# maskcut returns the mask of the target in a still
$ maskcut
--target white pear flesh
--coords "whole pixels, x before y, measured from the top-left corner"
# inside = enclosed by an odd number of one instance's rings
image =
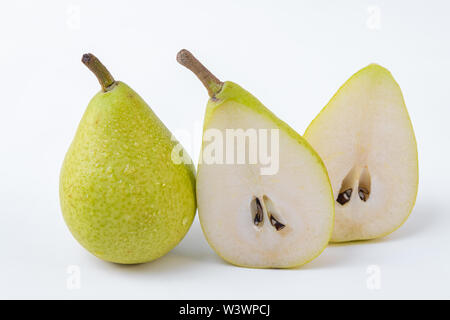
[[[371,239],[384,236],[394,231],[404,223],[413,209],[418,189],[418,157],[416,141],[413,129],[400,88],[388,70],[378,65],[372,64],[358,72],[346,82],[311,124],[305,133],[305,137],[319,154],[326,165],[333,189],[334,199],[338,199],[340,193],[352,188],[351,196],[345,195],[345,204],[335,203],[335,227],[331,241],[336,242]],[[366,198],[364,191],[368,193]]]
[[[279,129],[279,171],[273,175],[260,175],[260,169],[266,165],[256,164],[199,164],[197,183],[197,195],[200,221],[207,240],[219,256],[231,263],[240,266],[260,268],[283,268],[300,266],[310,261],[319,255],[327,245],[333,229],[334,213],[334,201],[327,173],[321,160],[308,143],[292,130],[286,124],[280,125],[280,120],[274,121],[274,115],[261,112],[260,107],[254,108],[231,100],[224,102],[213,111],[205,125],[204,131],[211,129],[220,130],[224,137],[227,129]],[[264,213],[263,220],[260,226],[256,226],[252,217],[251,202],[256,197],[260,197]],[[273,214],[286,226],[278,231],[270,222],[269,213]],[[204,142],[203,151],[208,146]]]

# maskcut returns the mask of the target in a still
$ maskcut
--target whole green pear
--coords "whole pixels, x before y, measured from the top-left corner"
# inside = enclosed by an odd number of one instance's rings
[[[81,245],[94,255],[106,261],[125,264],[144,263],[161,257],[178,244],[191,226],[196,210],[195,179],[195,170],[189,157],[165,126],[138,94],[122,82],[116,81],[96,57],[91,54],[85,54],[82,61],[97,77],[103,89],[91,100],[80,123],[73,141],[65,157],[60,176],[60,201],[64,218],[71,232]]]

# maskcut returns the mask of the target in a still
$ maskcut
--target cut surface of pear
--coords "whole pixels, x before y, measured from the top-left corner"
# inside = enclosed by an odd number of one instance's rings
[[[99,78],[103,88],[90,102],[80,123],[73,141],[66,155],[60,177],[60,197],[63,216],[71,232],[81,245],[93,254],[104,260],[124,264],[144,263],[155,259],[170,251],[184,236],[192,223],[196,210],[195,187],[195,172],[192,164],[177,163],[172,160],[172,151],[178,144],[169,131],[139,95],[125,84],[103,75],[107,70],[92,56],[94,64],[89,66]]]
[[[280,120],[248,92],[233,82],[219,83],[209,75],[205,78],[198,76],[210,91],[211,98],[208,103],[204,123],[204,134],[197,179],[197,200],[200,220],[203,231],[209,243],[219,256],[231,263],[240,266],[262,268],[284,268],[300,266],[318,256],[325,248],[330,238],[333,226],[334,201],[327,173],[320,158],[305,140],[285,123]],[[262,130],[275,130],[279,133],[278,146],[278,170],[272,174],[260,174],[267,165],[260,162],[254,163],[249,162],[251,149],[250,140],[246,140],[245,149],[246,163],[207,163],[206,154],[211,142],[207,136],[211,130],[226,138],[227,132],[239,130],[246,132]],[[178,56],[178,61],[185,65],[193,61],[192,55],[183,49]],[[196,66],[186,66],[198,74],[205,74],[206,70],[195,59]],[[230,151],[224,143],[222,151],[225,159]],[[233,152],[238,152],[236,144]]]
[[[327,167],[334,193],[336,217],[332,241],[337,242],[378,238],[394,231],[404,223],[413,209],[418,189],[418,157],[416,141],[413,129],[400,88],[388,70],[376,64],[372,64],[353,75],[338,91],[307,129],[304,136],[319,154]]]

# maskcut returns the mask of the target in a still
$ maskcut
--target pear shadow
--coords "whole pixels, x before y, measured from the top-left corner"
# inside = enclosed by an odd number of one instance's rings
[[[338,250],[335,248],[333,248],[329,245],[322,254],[310,262],[302,266],[296,268],[293,270],[314,270],[335,268],[342,267],[349,264],[352,258],[351,257],[350,252],[343,250]]]
[[[407,220],[398,229],[384,237],[368,240],[361,240],[337,243],[330,243],[329,247],[337,247],[359,245],[371,245],[381,243],[404,240],[410,237],[414,237],[423,233],[439,223],[439,214],[435,205],[427,203],[417,203]]]
[[[214,258],[217,256],[213,250],[209,245],[202,231],[200,223],[197,217],[185,238],[179,245],[172,250],[172,253],[182,257],[193,259],[197,261],[201,261],[216,260],[212,258]]]
[[[197,216],[189,231],[181,242],[177,246],[164,256],[148,263],[129,265],[125,265],[106,262],[92,256],[92,258],[97,260],[99,264],[107,264],[107,268],[114,271],[127,272],[130,274],[139,274],[143,273],[147,274],[182,273],[192,269],[197,269],[201,266],[208,264],[220,265],[224,267],[237,268],[246,268],[232,265],[218,256],[209,245],[206,240],[201,229]],[[287,269],[274,269],[277,270],[315,270],[327,268],[337,268],[351,264],[353,259],[355,259],[354,252],[350,250],[339,250],[340,247],[365,245],[374,245],[380,243],[404,240],[422,233],[439,223],[438,212],[432,204],[424,203],[417,203],[410,216],[406,222],[400,228],[389,235],[378,239],[337,243],[330,243],[321,255],[305,265],[299,267]]]
[[[327,248],[319,257],[307,264],[296,269],[305,270],[309,270],[343,266],[346,265],[351,264],[353,259],[355,259],[355,253],[350,250],[338,250],[342,247],[365,245],[375,245],[381,243],[386,243],[394,241],[402,241],[412,237],[415,237],[424,233],[431,229],[435,226],[439,224],[439,213],[434,204],[418,202],[409,217],[403,225],[392,233],[384,237],[370,240],[365,240],[337,243],[329,243]]]
[[[183,273],[191,269],[198,269],[199,266],[209,262],[214,263],[223,260],[219,258],[209,246],[204,237],[198,219],[196,219],[188,232],[178,245],[165,255],[153,261],[139,264],[120,264],[103,261],[97,258],[98,263],[107,264],[107,268],[113,271],[126,272],[130,274],[137,274],[144,273],[148,274],[175,273]]]
[[[400,228],[384,238],[391,240],[397,240],[411,237],[419,235],[435,226],[439,224],[439,211],[436,206],[437,205],[426,203],[417,203],[411,214],[406,222]]]

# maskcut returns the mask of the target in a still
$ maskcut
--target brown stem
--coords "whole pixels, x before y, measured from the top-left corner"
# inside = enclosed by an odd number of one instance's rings
[[[108,88],[113,85],[115,81],[113,77],[106,68],[100,61],[100,60],[90,53],[83,55],[82,59],[82,63],[86,65],[96,76],[104,92],[108,91]]]
[[[180,50],[177,55],[177,60],[180,64],[184,66],[193,72],[199,79],[207,89],[210,97],[212,97],[216,94],[222,89],[223,83],[218,79],[202,64],[194,57],[192,53],[185,49]]]

